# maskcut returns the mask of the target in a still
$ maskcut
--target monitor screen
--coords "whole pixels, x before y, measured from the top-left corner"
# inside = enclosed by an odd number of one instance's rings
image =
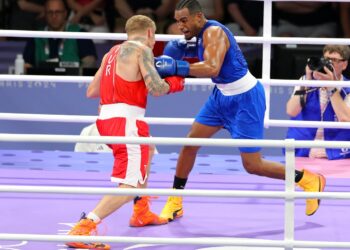
[[[47,67],[36,67],[28,68],[27,70],[27,74],[34,75],[71,75],[75,76],[80,75],[80,68],[72,68],[54,67],[49,67],[45,66]]]

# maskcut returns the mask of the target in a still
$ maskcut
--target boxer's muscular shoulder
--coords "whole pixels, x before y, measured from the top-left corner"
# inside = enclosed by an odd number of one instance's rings
[[[127,41],[129,42],[126,42],[121,46],[119,56],[122,59],[127,59],[131,57],[137,56],[143,52],[145,46],[141,43],[132,41]]]

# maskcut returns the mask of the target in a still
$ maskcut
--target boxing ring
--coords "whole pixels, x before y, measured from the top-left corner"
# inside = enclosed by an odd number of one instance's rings
[[[0,133],[0,142],[23,143],[69,143],[84,142],[171,145],[196,145],[222,147],[253,147],[286,148],[286,156],[266,156],[267,159],[286,163],[286,182],[247,174],[242,167],[240,157],[236,155],[219,155],[199,154],[186,190],[171,190],[177,154],[158,154],[153,159],[148,190],[114,189],[108,178],[113,156],[103,153],[86,153],[34,150],[0,150],[0,186],[1,198],[0,249],[14,250],[51,249],[66,249],[64,241],[98,241],[111,243],[112,249],[199,249],[250,249],[350,249],[349,233],[350,175],[348,160],[338,160],[334,169],[327,168],[328,160],[295,159],[294,152],[295,147],[350,148],[350,142],[275,140],[192,139],[168,137],[136,138],[127,137],[119,138],[71,135]],[[84,208],[88,211],[93,208],[103,194],[127,195],[155,195],[160,197],[152,202],[152,209],[159,213],[168,195],[184,195],[184,217],[169,224],[155,227],[129,228],[128,222],[132,209],[132,203],[126,205],[107,218],[99,228],[100,236],[82,237],[66,235]],[[238,43],[254,43],[263,44],[262,82],[267,95],[267,109],[265,117],[265,127],[285,127],[294,126],[305,127],[350,128],[350,123],[312,122],[301,122],[270,119],[270,86],[292,86],[301,85],[299,80],[270,79],[271,44],[348,44],[348,39],[287,38],[271,37],[271,23],[272,1],[264,1],[264,37],[237,37]],[[320,172],[327,177],[326,191],[322,193],[307,193],[294,190],[294,169],[302,166]],[[6,113],[0,113],[0,120],[75,123],[91,123],[95,121],[95,116]],[[0,36],[26,37],[91,38],[109,40],[126,40],[126,34],[79,33],[63,32],[35,32],[0,30]],[[92,77],[15,75],[0,75],[0,81],[49,81],[65,83],[85,83],[91,81]],[[149,125],[191,125],[193,118],[147,117]],[[305,198],[322,198],[322,205],[315,215],[308,217],[304,214]],[[350,86],[347,82],[310,81],[301,83],[306,86]],[[186,79],[186,85],[202,86],[211,84],[209,79]],[[180,36],[156,35],[157,41],[167,41]]]

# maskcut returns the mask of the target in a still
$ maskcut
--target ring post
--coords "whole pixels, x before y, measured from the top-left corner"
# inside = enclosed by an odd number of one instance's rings
[[[285,211],[284,234],[284,239],[286,243],[285,250],[293,250],[294,234],[294,204],[295,200],[294,195],[295,189],[294,191],[295,167],[295,139],[285,139],[286,144],[285,159],[286,159],[285,168],[285,190],[286,194],[285,199]]]

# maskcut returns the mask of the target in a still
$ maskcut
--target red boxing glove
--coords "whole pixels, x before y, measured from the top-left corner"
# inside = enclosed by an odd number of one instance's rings
[[[179,76],[169,76],[164,79],[169,85],[169,89],[168,94],[170,93],[181,92],[184,88],[184,78]]]

